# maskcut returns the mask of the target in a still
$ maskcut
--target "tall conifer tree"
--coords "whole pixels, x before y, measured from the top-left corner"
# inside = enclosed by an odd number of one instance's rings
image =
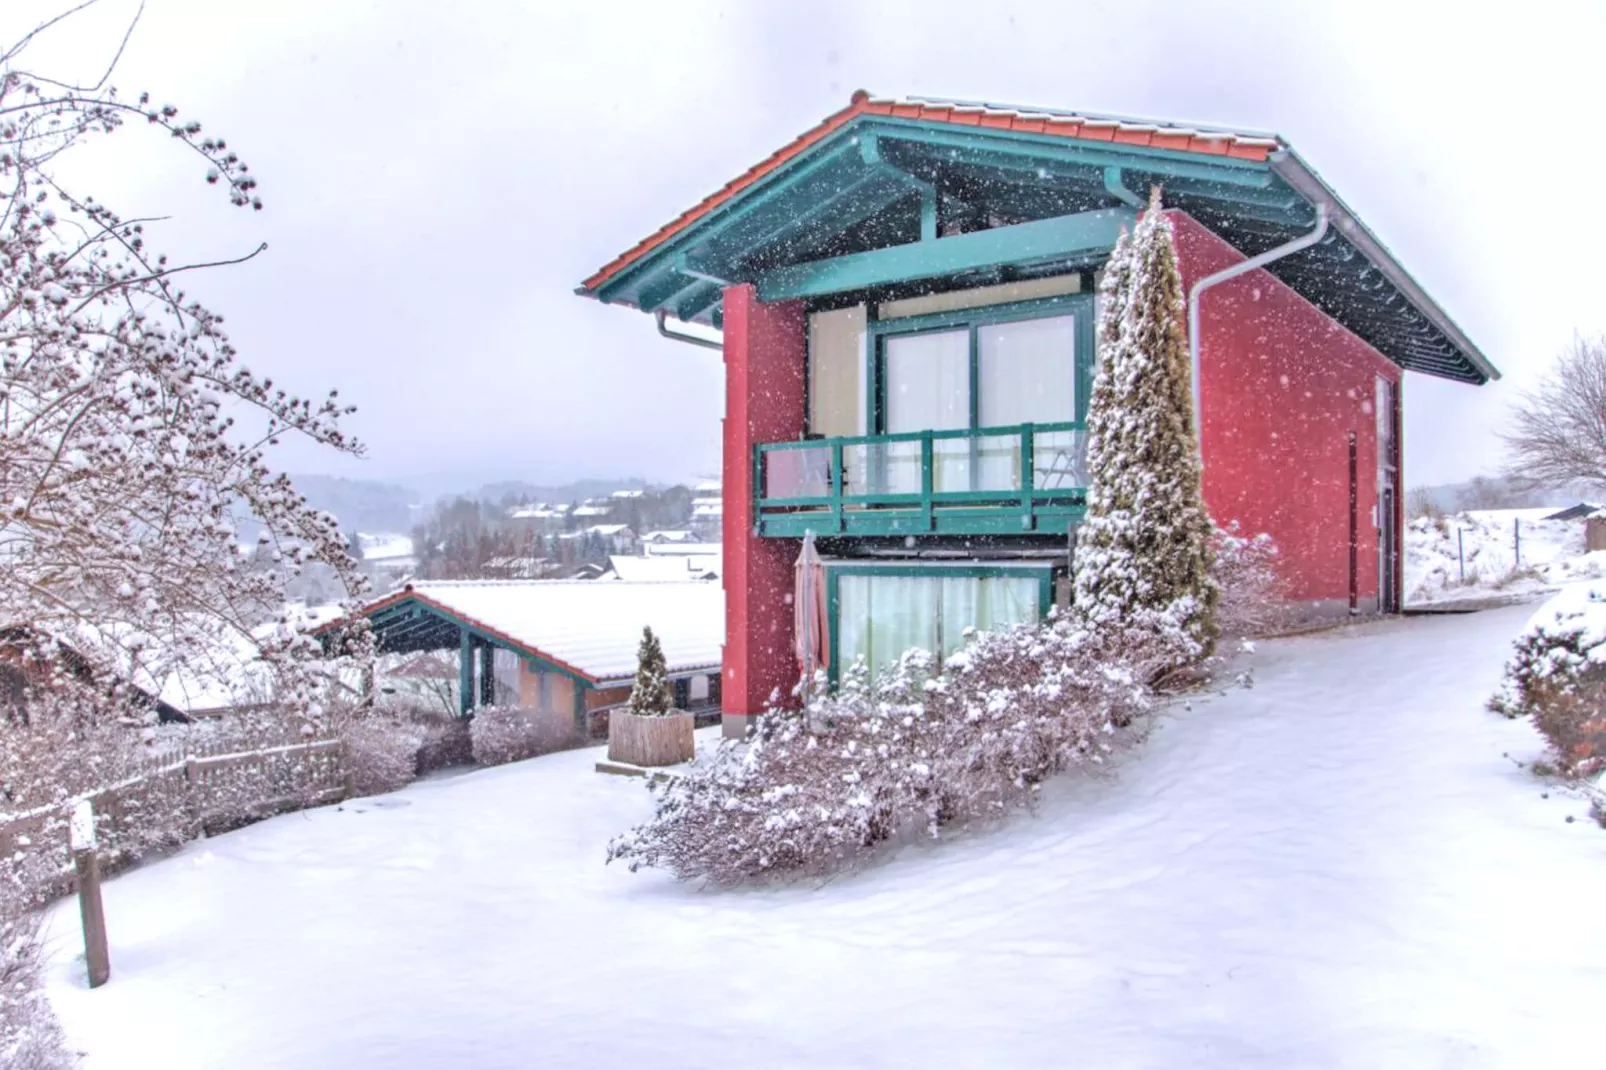
[[[1171,222],[1161,213],[1158,188],[1131,238],[1118,242],[1100,286],[1099,364],[1088,411],[1088,504],[1086,520],[1079,531],[1075,559],[1075,606],[1080,619],[1096,627],[1131,627],[1181,633],[1202,655],[1215,640],[1214,610],[1219,592],[1209,576],[1211,524],[1202,499],[1201,468],[1193,424],[1189,357],[1183,317],[1183,296]]]

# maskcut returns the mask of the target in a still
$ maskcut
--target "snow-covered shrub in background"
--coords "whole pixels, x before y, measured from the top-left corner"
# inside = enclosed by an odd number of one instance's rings
[[[1559,771],[1568,776],[1591,776],[1606,768],[1606,585],[1590,584],[1567,589],[1544,604],[1515,642],[1515,652],[1507,664],[1500,689],[1490,702],[1490,708],[1509,717],[1530,717],[1549,744]]]
[[[666,869],[683,879],[702,878],[721,884],[840,871],[867,861],[880,846],[907,832],[931,836],[1029,806],[1043,780],[1069,769],[1099,770],[1135,733],[1116,728],[1147,708],[1151,697],[1144,683],[1159,667],[1175,663],[1177,650],[1160,637],[1137,641],[1133,632],[1087,631],[1069,618],[997,633],[979,633],[940,667],[923,651],[912,651],[872,683],[861,664],[848,671],[837,693],[817,699],[806,712],[773,710],[761,718],[750,742],[725,741],[709,761],[656,786],[656,812],[650,821],[612,841],[608,861]]]
[[[1191,369],[1183,320],[1183,297],[1171,223],[1162,213],[1158,189],[1130,240],[1123,235],[1106,267],[1100,293],[1099,359],[1087,415],[1087,514],[1076,541],[1074,612],[1092,628],[1126,627],[1151,632],[1174,629],[1189,639],[1194,652],[1176,647],[1185,662],[1209,654],[1216,636],[1215,609],[1218,593],[1210,575],[1211,523],[1203,503],[1200,464],[1192,420]]]
[[[541,711],[503,707],[487,707],[475,711],[469,727],[474,761],[483,766],[499,765],[530,758],[562,749],[573,742],[573,717],[562,711]]]
[[[1211,577],[1219,593],[1216,611],[1216,621],[1221,638],[1232,639],[1254,638],[1274,633],[1289,624],[1293,615],[1286,579],[1282,572],[1280,553],[1275,541],[1266,533],[1248,537],[1239,535],[1237,525],[1225,529],[1216,528],[1212,535]]]
[[[425,729],[405,715],[390,710],[376,709],[352,718],[340,728],[339,737],[345,744],[344,756],[354,795],[365,796],[395,791],[413,780],[417,774],[419,752],[425,738]]]

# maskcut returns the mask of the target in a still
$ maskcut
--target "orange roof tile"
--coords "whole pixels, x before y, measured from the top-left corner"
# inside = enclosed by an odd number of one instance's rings
[[[1263,162],[1281,143],[1275,136],[1185,126],[1178,124],[994,104],[918,98],[877,98],[860,89],[853,94],[849,106],[837,111],[608,263],[584,281],[582,289],[592,291],[697,221],[863,114],[1001,129]]]

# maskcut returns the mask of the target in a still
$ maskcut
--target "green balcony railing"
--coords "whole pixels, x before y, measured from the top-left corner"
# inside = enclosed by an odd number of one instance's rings
[[[996,427],[815,439],[760,445],[755,448],[756,518],[761,534],[796,538],[808,529],[818,534],[890,535],[919,533],[996,534],[1044,532],[1062,533],[1080,516],[1085,502],[1085,431],[1082,423],[1045,423]]]

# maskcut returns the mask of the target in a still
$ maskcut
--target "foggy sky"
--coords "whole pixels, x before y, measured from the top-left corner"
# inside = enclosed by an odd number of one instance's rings
[[[258,6],[202,0],[150,0],[115,80],[130,96],[143,88],[227,138],[259,175],[266,211],[242,214],[200,181],[205,167],[141,128],[73,164],[79,185],[128,214],[173,214],[152,243],[186,260],[241,254],[265,239],[271,250],[248,264],[192,279],[192,291],[223,313],[247,364],[305,392],[337,387],[362,408],[350,426],[370,447],[362,462],[288,445],[277,460],[286,469],[470,487],[490,480],[635,475],[669,482],[718,472],[723,380],[718,353],[659,340],[649,316],[573,296],[572,287],[607,260],[846,102],[851,92],[938,95],[1119,113],[1280,131],[1329,182],[1507,376],[1484,389],[1407,377],[1406,482],[1456,481],[1499,466],[1495,428],[1509,402],[1577,332],[1606,332],[1606,221],[1594,202],[1606,155],[1598,130],[1606,19],[1599,4],[1451,5],[1369,0],[1317,4],[1192,2],[836,4],[526,4],[429,0],[279,0]],[[39,45],[33,65],[57,76],[99,74],[136,0],[110,0]],[[63,4],[2,0],[0,40]]]

